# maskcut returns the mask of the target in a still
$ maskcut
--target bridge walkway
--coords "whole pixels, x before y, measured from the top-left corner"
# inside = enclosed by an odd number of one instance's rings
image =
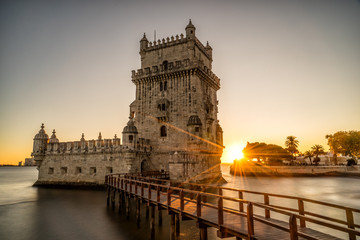
[[[175,216],[182,220],[191,219],[196,220],[197,225],[200,229],[200,233],[201,239],[207,239],[206,228],[213,227],[217,229],[218,237],[222,238],[235,236],[238,239],[326,239],[334,240],[337,239],[342,239],[323,232],[306,227],[306,223],[309,222],[346,233],[351,240],[356,240],[356,236],[360,236],[360,232],[354,228],[360,226],[352,221],[353,229],[351,226],[351,218],[349,226],[343,226],[329,217],[325,217],[326,221],[316,218],[303,215],[278,206],[245,200],[242,198],[227,197],[222,195],[222,191],[228,189],[219,187],[221,190],[216,194],[203,191],[205,185],[197,184],[190,184],[192,189],[188,189],[177,186],[172,181],[149,178],[122,175],[117,176],[110,176],[106,179],[108,187],[108,200],[114,207],[115,197],[115,192],[119,192],[119,206],[124,199],[127,208],[130,197],[146,203],[148,207],[153,207],[157,206],[158,210],[165,209],[170,215]],[[290,221],[285,221],[270,217],[274,213],[287,217]],[[237,209],[224,205],[225,201],[235,203],[240,207]],[[179,229],[171,230],[172,234],[171,239],[176,239],[176,232]],[[264,216],[254,213],[255,209],[264,211]],[[172,220],[171,228],[176,228],[175,224]],[[202,190],[195,190],[193,189],[200,186]],[[304,210],[302,211],[300,206],[300,212],[310,214]],[[137,206],[137,215],[139,212],[140,207]],[[357,212],[357,209],[351,209],[352,212]],[[154,219],[150,222],[154,225]]]

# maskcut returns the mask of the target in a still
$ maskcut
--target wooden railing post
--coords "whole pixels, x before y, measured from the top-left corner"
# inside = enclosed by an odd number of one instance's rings
[[[184,193],[182,189],[181,188],[180,195],[180,210],[183,211],[184,211]]]
[[[254,234],[254,226],[253,211],[253,207],[252,203],[249,202],[247,206],[247,215],[248,231],[248,236],[251,240],[251,238]]]
[[[192,191],[193,190],[193,186],[194,185],[190,184],[189,189],[191,190],[190,195],[190,199],[193,199],[194,197],[194,195]]]
[[[304,203],[305,202],[301,199],[298,199],[298,203],[299,215],[305,216]],[[300,227],[306,227],[306,223],[304,219],[300,219]]]
[[[201,195],[199,192],[196,197],[197,209],[197,217],[201,217]]]
[[[346,209],[346,216],[348,228],[355,229],[354,222],[353,213],[351,209],[347,208]],[[356,240],[356,235],[353,233],[349,233],[349,239],[352,240]]]
[[[151,185],[149,182],[148,187],[148,202],[150,205],[151,195]]]
[[[240,212],[244,212],[244,209],[243,202],[240,201],[239,204],[239,210]],[[237,192],[239,193],[239,199],[243,199],[243,192],[241,191]]]
[[[160,187],[161,186],[157,185],[157,201],[159,204],[160,200]]]
[[[129,182],[129,191],[131,194],[132,190],[132,179],[130,179]]]
[[[202,198],[204,199],[202,199],[205,204],[207,200],[207,196],[205,195],[204,194]],[[204,185],[201,190],[202,192],[206,193],[206,188]]]
[[[264,194],[264,203],[265,205],[269,205],[269,195],[268,194]],[[265,209],[265,218],[270,218],[270,210],[269,209]]]
[[[224,221],[223,216],[223,198],[221,197],[219,197],[218,202],[218,224],[219,226],[223,225]]]
[[[124,187],[124,185],[123,187],[124,183],[124,181],[125,180],[121,179],[121,188],[123,191]]]
[[[137,187],[138,183],[136,181],[135,184],[135,195],[137,195],[138,191]]]
[[[141,197],[145,196],[144,195],[144,183],[141,183]]]
[[[169,187],[167,190],[167,204],[169,208],[171,205],[171,197],[172,189]]]
[[[297,225],[296,217],[292,214],[291,214],[289,219],[289,223],[290,239],[293,240],[298,240],[298,236]]]
[[[110,191],[110,186],[107,186],[107,207],[109,207],[110,203],[110,193],[111,189]]]
[[[124,180],[125,188],[125,192],[127,192],[127,187],[128,183],[127,185],[128,180],[126,180],[128,179]]]

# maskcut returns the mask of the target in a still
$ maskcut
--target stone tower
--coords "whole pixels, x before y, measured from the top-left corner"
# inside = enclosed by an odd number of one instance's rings
[[[196,28],[190,20],[185,29],[186,37],[182,34],[153,42],[149,42],[144,33],[140,43],[141,69],[132,72],[132,80],[136,87],[136,99],[130,106],[130,114],[134,125],[138,131],[139,138],[150,139],[152,147],[151,162],[152,168],[169,170],[172,179],[200,179],[209,178],[220,173],[220,159],[223,150],[222,131],[217,118],[218,108],[217,92],[220,88],[220,80],[212,71],[212,49],[208,43],[204,46],[197,38],[195,32]]]
[[[221,177],[220,164],[220,158],[223,150],[222,131],[217,118],[218,107],[217,92],[220,87],[220,80],[212,71],[212,49],[208,43],[204,46],[197,38],[195,32],[196,28],[190,21],[185,30],[186,36],[182,34],[153,42],[149,42],[144,33],[140,41],[141,69],[132,72],[132,80],[136,87],[136,99],[130,105],[130,118],[122,133],[122,141],[115,135],[113,139],[102,138],[101,131],[96,139],[86,140],[83,132],[80,140],[63,142],[59,141],[54,130],[50,139],[42,125],[40,131],[35,135],[32,154],[39,170],[39,176],[36,185],[83,185],[104,184],[105,174],[116,173],[133,173],[147,171],[169,171],[171,179],[195,181],[210,179],[217,181]]]

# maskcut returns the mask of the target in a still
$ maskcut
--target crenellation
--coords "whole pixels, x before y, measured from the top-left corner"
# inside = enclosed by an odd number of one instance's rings
[[[149,42],[147,43],[146,50],[144,51],[149,51],[156,50],[161,48],[168,47],[187,42],[187,41],[183,34],[179,35],[182,36],[180,39],[178,34],[174,39],[174,36],[169,37],[161,39],[162,40],[158,39],[157,41]]]

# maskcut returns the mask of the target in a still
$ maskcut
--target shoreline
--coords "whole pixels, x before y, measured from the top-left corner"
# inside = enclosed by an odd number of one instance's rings
[[[246,165],[236,166],[236,169],[234,169],[234,165],[230,165],[230,174],[236,176],[243,176],[280,177],[356,177],[356,178],[360,177],[360,166],[268,166]]]
[[[104,191],[107,189],[106,188],[105,184],[98,183],[92,182],[72,182],[52,181],[41,181],[37,180],[32,186],[35,187],[46,188],[50,188],[69,189],[76,189],[93,190],[97,190]]]

